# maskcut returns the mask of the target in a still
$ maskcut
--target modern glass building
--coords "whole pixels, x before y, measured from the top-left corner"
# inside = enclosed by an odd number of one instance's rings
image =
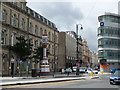
[[[109,13],[105,13],[105,14],[98,17],[99,22],[98,33],[98,56],[99,60],[102,59],[107,59],[107,62],[110,66],[110,68],[115,68],[120,66],[120,16],[116,14]]]

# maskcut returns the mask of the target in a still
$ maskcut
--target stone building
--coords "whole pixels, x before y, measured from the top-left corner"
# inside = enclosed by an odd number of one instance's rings
[[[72,67],[76,62],[76,39],[73,33],[76,33],[74,32],[60,32],[59,35],[60,36],[59,39],[59,56],[58,54],[59,60],[59,66],[58,64],[59,69],[64,68],[64,69],[69,67],[72,68]]]
[[[83,61],[82,66],[86,66],[84,67],[89,66],[90,66],[89,51],[89,48],[86,40],[84,38],[82,41],[83,46],[82,49],[82,59]]]
[[[48,34],[49,41],[48,46],[47,48],[50,53],[48,57],[50,65],[50,69],[51,71],[55,71],[55,67],[57,66],[58,62],[58,42],[59,32],[57,29],[55,24],[41,15],[30,8],[26,6],[27,2],[2,2],[0,3],[1,17],[0,23],[2,23],[2,27],[0,31],[1,31],[1,43],[2,47],[0,51],[1,53],[2,51],[2,71],[3,75],[11,75],[11,68],[13,65],[14,69],[14,74],[19,74],[16,72],[18,68],[19,70],[20,68],[20,62],[18,57],[11,51],[10,51],[8,47],[11,46],[15,45],[17,41],[16,38],[16,37],[23,36],[30,41],[33,45],[32,49],[34,50],[35,49],[39,46],[42,45],[41,40],[43,34]],[[37,63],[36,64],[34,58],[30,60],[28,60],[29,71],[34,68],[36,67],[38,70],[39,72],[39,62]],[[22,70],[24,74],[26,71],[26,62],[23,62],[22,65]]]

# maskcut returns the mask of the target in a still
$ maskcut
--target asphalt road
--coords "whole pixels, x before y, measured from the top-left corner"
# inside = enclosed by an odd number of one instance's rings
[[[100,75],[100,78],[98,79],[94,79],[80,80],[69,81],[57,82],[44,83],[34,84],[20,85],[10,86],[6,88],[119,88],[120,90],[120,85],[110,85],[109,82],[109,76],[111,75]]]

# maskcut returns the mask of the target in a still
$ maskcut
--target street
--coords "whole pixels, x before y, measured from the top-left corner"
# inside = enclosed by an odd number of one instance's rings
[[[120,86],[118,85],[110,85],[109,82],[109,76],[111,75],[98,75],[101,77],[97,79],[93,79],[81,80],[77,80],[69,81],[55,82],[43,83],[33,84],[21,85],[7,86],[4,88],[120,88]]]

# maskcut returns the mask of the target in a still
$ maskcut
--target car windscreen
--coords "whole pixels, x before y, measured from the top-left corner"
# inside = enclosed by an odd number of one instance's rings
[[[120,70],[119,70],[115,72],[114,75],[119,76],[120,76]]]

